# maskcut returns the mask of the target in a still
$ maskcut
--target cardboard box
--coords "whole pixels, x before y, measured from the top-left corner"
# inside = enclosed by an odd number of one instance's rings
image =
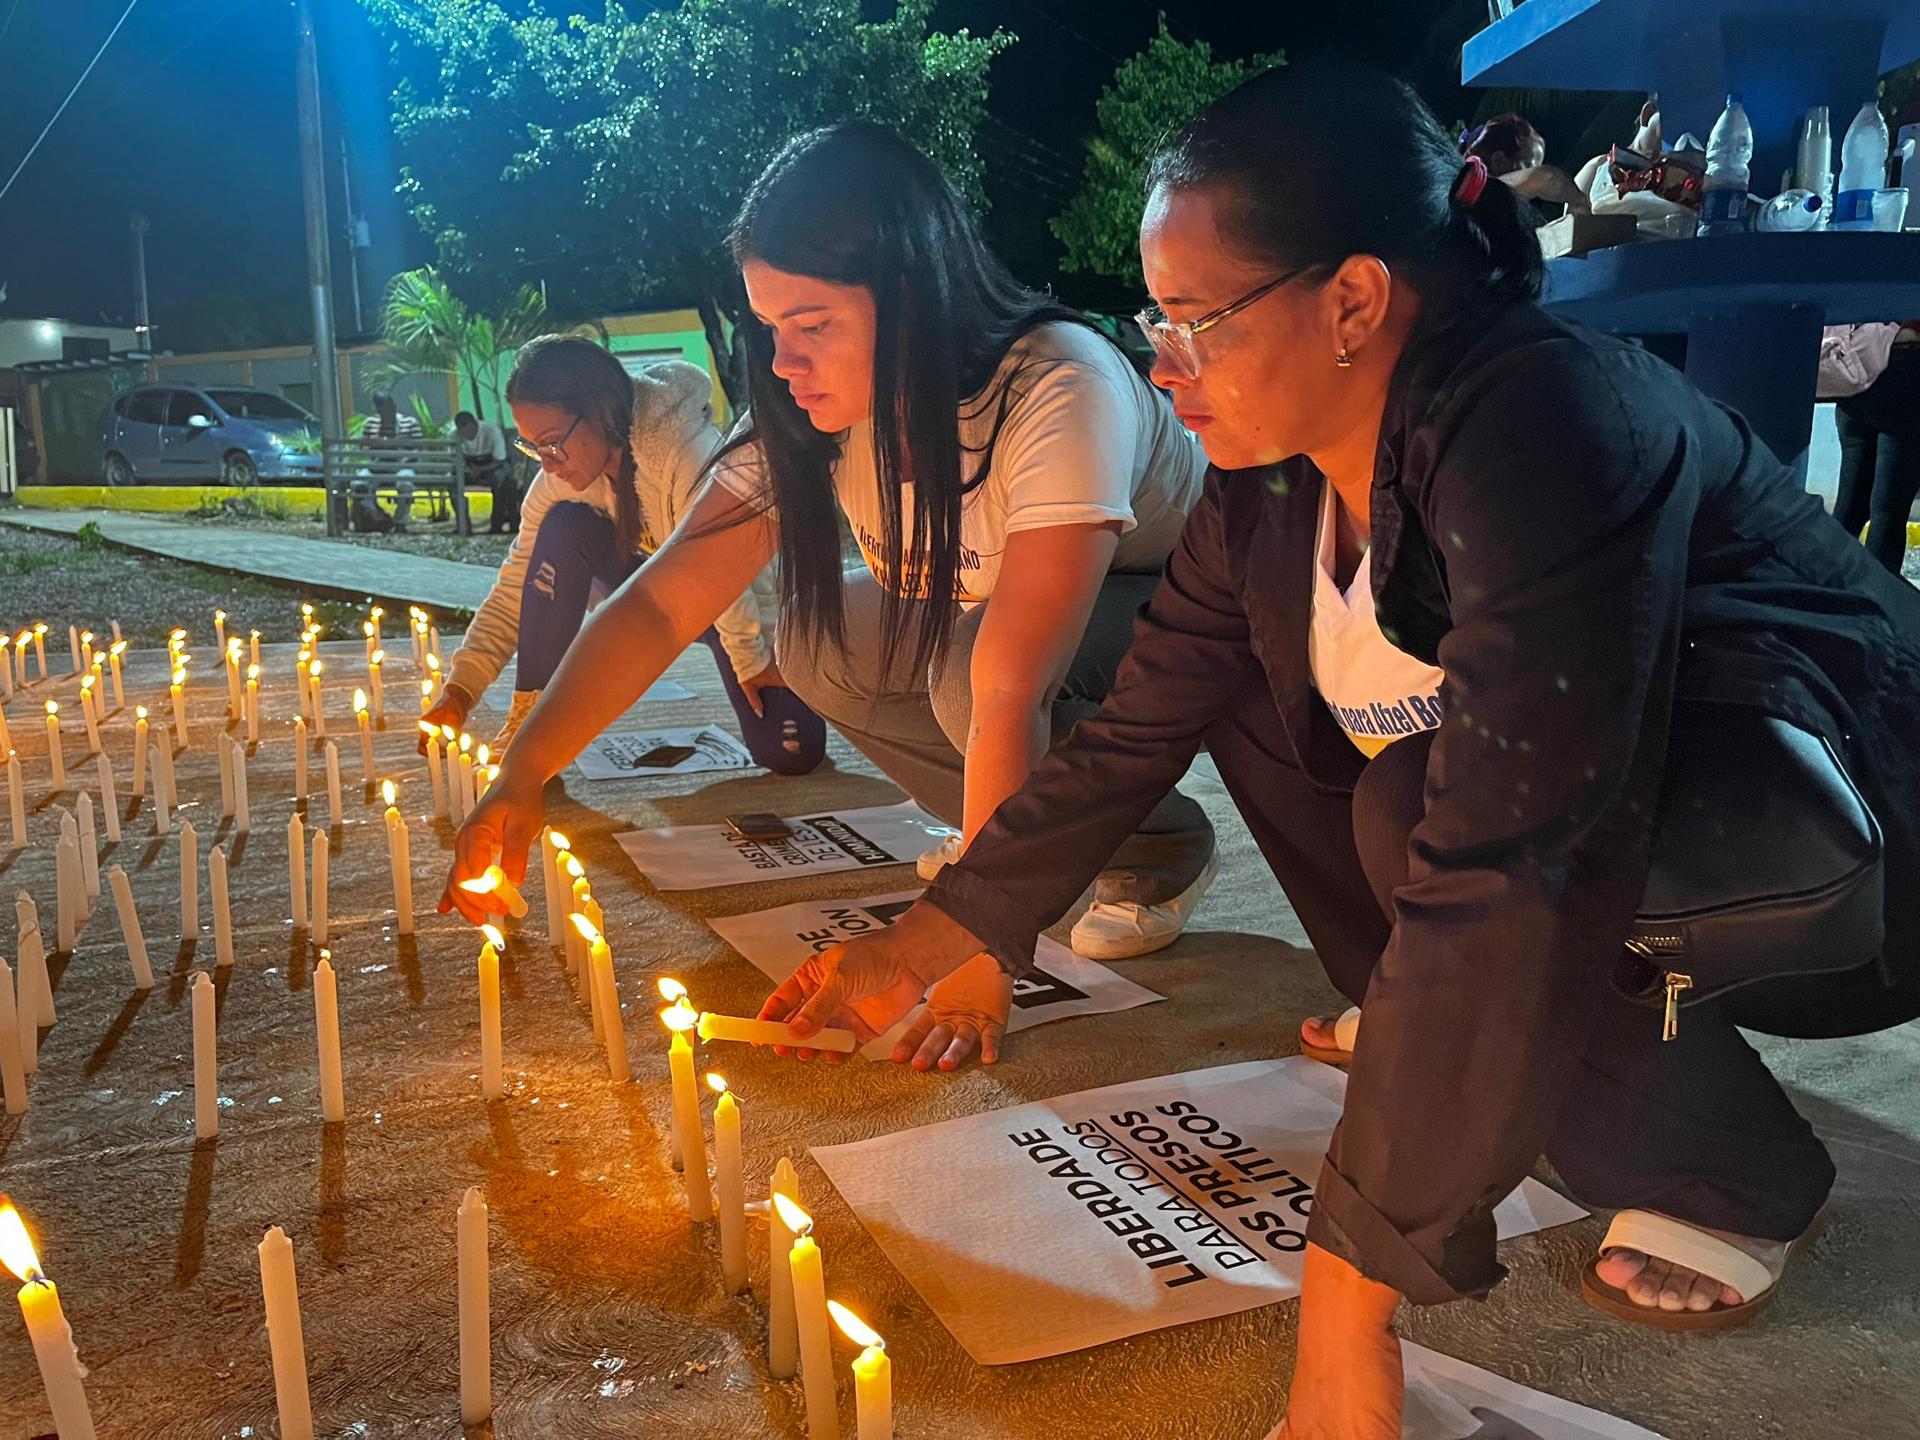
[[[1591,251],[1633,242],[1638,238],[1636,217],[1625,214],[1609,214],[1569,213],[1540,227],[1538,235],[1546,259],[1583,255]]]

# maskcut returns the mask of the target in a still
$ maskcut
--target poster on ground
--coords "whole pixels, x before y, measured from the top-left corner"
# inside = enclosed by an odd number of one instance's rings
[[[1017,1363],[1086,1348],[1151,1330],[1237,1312],[1297,1296],[1315,1183],[1344,1101],[1345,1073],[1301,1056],[1236,1064],[1090,1090],[811,1152],[880,1245],[974,1360],[983,1364]],[[1527,1180],[1495,1210],[1503,1239],[1582,1218],[1586,1212],[1537,1181]]]
[[[573,768],[585,780],[627,779],[662,775],[757,769],[753,756],[737,738],[715,726],[707,726],[634,732],[604,731],[576,758]]]
[[[695,692],[679,682],[664,678],[655,681],[639,698],[641,702],[658,702],[681,701],[695,698]],[[497,680],[485,690],[481,699],[487,707],[503,715],[510,709],[515,687],[511,679],[503,677]]]
[[[786,980],[803,961],[831,945],[888,927],[923,893],[916,889],[857,899],[805,901],[768,910],[708,920],[709,926],[775,984]],[[1036,949],[1034,970],[1015,984],[1007,1029],[1010,1034],[1071,1016],[1111,1013],[1156,1002],[1165,998],[1095,962],[1081,958],[1055,940],[1042,936]],[[867,1059],[888,1060],[896,1039],[920,1014],[918,1009],[860,1051]]]
[[[779,841],[743,840],[719,824],[668,827],[618,833],[614,837],[638,869],[662,891],[697,889],[909,863],[956,832],[909,801],[897,805],[859,808],[787,819],[792,833]]]

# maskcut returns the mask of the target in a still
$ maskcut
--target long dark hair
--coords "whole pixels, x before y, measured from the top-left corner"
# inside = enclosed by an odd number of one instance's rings
[[[581,423],[593,425],[620,457],[613,483],[616,537],[622,554],[631,555],[639,550],[642,526],[630,440],[634,399],[633,381],[620,362],[609,350],[592,340],[578,335],[550,334],[537,337],[520,348],[505,388],[508,405],[523,402],[557,408],[580,417]]]
[[[1410,282],[1423,301],[1423,319],[1441,323],[1480,301],[1538,298],[1545,272],[1538,239],[1522,215],[1523,200],[1504,183],[1488,179],[1471,205],[1455,198],[1464,167],[1455,143],[1409,85],[1370,67],[1333,59],[1265,71],[1215,102],[1166,142],[1149,167],[1148,188],[1216,187],[1231,197],[1219,221],[1226,237],[1246,254],[1281,269],[1325,265],[1330,270],[1352,254],[1374,255]]]
[[[944,652],[951,630],[960,554],[962,497],[985,477],[1010,398],[1012,376],[991,395],[984,393],[1013,343],[1040,324],[1086,321],[1079,314],[1018,282],[986,245],[960,193],[925,156],[892,132],[858,121],[817,130],[788,141],[751,187],[728,238],[735,261],[759,260],[781,271],[870,290],[876,311],[872,412],[882,518],[881,563],[898,587],[915,594],[922,574],[931,604],[915,607],[882,585],[883,673],[909,644],[918,674]],[[750,421],[709,463],[749,443],[761,447],[778,519],[784,621],[815,638],[843,644],[841,557],[832,472],[840,441],[816,430],[773,370],[773,334],[750,316],[743,317],[749,366]],[[964,404],[970,417],[998,411],[988,443],[963,457],[958,420]],[[913,486],[912,523],[903,522],[902,486]]]

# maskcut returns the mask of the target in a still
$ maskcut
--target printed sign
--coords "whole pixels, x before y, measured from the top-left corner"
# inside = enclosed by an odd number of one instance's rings
[[[765,911],[710,919],[709,926],[776,984],[787,979],[804,960],[834,944],[888,927],[920,897],[915,889],[862,899],[805,901]],[[1034,969],[1015,984],[1007,1029],[1011,1033],[1070,1016],[1110,1013],[1149,1004],[1164,998],[1099,964],[1083,959],[1055,940],[1041,936]],[[892,1029],[868,1044],[861,1052],[868,1059],[889,1060],[896,1039],[919,1015],[918,1009]]]
[[[622,779],[669,774],[681,774],[757,768],[751,755],[737,738],[714,726],[640,732],[603,732],[577,757],[573,768],[586,780]]]
[[[909,802],[789,819],[792,834],[775,842],[738,839],[724,825],[697,825],[624,832],[614,837],[638,869],[661,890],[696,889],[908,863],[941,843],[955,831]]]
[[[812,1152],[880,1246],[979,1364],[1015,1363],[1078,1350],[1150,1330],[1242,1311],[1297,1296],[1315,1183],[1344,1101],[1345,1073],[1302,1057],[1237,1064],[1091,1090]],[[1504,1238],[1579,1219],[1586,1211],[1530,1179],[1496,1208],[1497,1231]]]

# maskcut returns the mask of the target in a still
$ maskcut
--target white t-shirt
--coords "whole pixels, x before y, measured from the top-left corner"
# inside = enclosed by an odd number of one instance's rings
[[[1119,521],[1122,532],[1111,570],[1152,572],[1164,564],[1200,491],[1207,461],[1195,437],[1179,424],[1165,396],[1138,374],[1111,343],[1082,325],[1063,322],[1037,327],[1013,345],[984,393],[960,406],[963,477],[971,478],[1001,411],[999,386],[1011,376],[1012,394],[986,479],[963,497],[956,599],[969,608],[986,600],[994,590],[1009,533],[1061,525]],[[876,579],[903,594],[886,571],[883,521],[872,426],[866,421],[844,434],[833,472],[836,498]],[[763,508],[770,503],[761,451],[749,445],[731,455],[714,477],[737,497]],[[903,535],[912,536],[911,486],[903,490]],[[924,575],[910,587],[924,595]]]
[[[1323,481],[1309,641],[1310,672],[1313,684],[1342,730],[1370,758],[1399,738],[1437,728],[1441,721],[1439,691],[1445,672],[1395,647],[1383,634],[1375,615],[1370,575],[1370,555],[1364,553],[1344,594],[1335,581],[1335,526],[1349,523],[1337,504],[1333,485]]]
[[[459,440],[462,455],[473,458],[491,458],[495,460],[504,460],[507,454],[504,436],[500,428],[491,421],[477,419],[475,435],[471,438]]]

